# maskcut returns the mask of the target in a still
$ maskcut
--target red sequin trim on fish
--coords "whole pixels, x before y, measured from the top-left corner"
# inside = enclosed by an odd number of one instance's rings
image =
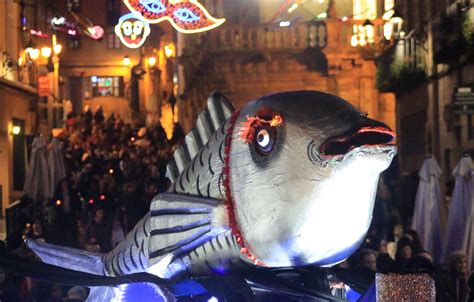
[[[241,247],[240,252],[244,255],[256,265],[265,266],[265,264],[254,256],[246,246],[241,232],[238,227],[234,209],[234,203],[231,192],[230,183],[230,153],[232,138],[236,120],[239,114],[239,111],[235,111],[230,118],[230,125],[226,132],[226,135],[224,143],[224,157],[223,178],[223,182],[225,193],[226,200],[225,201],[225,207],[227,211],[229,219],[229,223],[232,233],[235,237],[238,244]]]

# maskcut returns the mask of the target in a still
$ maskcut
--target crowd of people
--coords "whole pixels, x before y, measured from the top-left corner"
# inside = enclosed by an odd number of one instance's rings
[[[168,139],[164,130],[159,124],[149,127],[124,122],[117,114],[112,114],[106,119],[100,107],[95,113],[87,107],[79,116],[73,113],[69,114],[62,133],[56,137],[61,143],[65,157],[66,177],[57,184],[54,196],[47,207],[40,206],[34,209],[24,231],[24,236],[32,239],[95,252],[109,252],[147,212],[151,201],[156,194],[166,191],[169,184],[165,176],[167,163],[174,151],[184,138],[184,134],[180,126],[176,123],[172,138]],[[16,277],[7,274],[8,291],[0,292],[0,301],[13,301],[13,296],[23,301],[60,301],[56,297],[64,298],[67,292],[62,286],[49,286],[28,278],[14,281]],[[14,253],[29,257],[35,257],[23,243]],[[72,296],[79,296],[77,288],[72,288]]]
[[[184,140],[184,133],[176,123],[172,139],[168,139],[164,130],[160,125],[148,127],[126,123],[116,114],[112,114],[106,119],[100,107],[94,114],[89,108],[77,117],[74,113],[69,114],[62,133],[58,137],[63,147],[67,177],[60,181],[46,211],[43,207],[32,216],[23,235],[33,239],[95,252],[109,252],[147,212],[151,201],[156,194],[166,191],[169,183],[165,176],[166,165],[175,149]],[[381,182],[376,201],[373,222],[365,241],[357,252],[338,267],[385,273],[426,272],[435,280],[437,291],[437,301],[450,302],[474,301],[474,274],[469,275],[466,256],[461,252],[455,252],[450,255],[446,264],[441,267],[434,263],[430,254],[423,247],[415,230],[396,233],[397,214],[387,206],[389,191]],[[87,296],[87,289],[82,287],[66,287],[39,282],[30,278],[19,278],[0,270],[0,301],[83,301]],[[346,298],[350,297],[347,287],[335,277],[329,280],[334,294]],[[28,257],[36,257],[24,244],[13,252]],[[395,253],[389,253],[388,241],[395,246]]]
[[[357,252],[353,254],[350,258],[337,266],[344,268],[351,268],[355,270],[386,273],[396,273],[400,274],[409,273],[426,273],[434,280],[436,288],[436,301],[449,302],[470,302],[474,301],[474,272],[469,272],[468,264],[466,254],[460,251],[456,251],[450,254],[445,264],[441,265],[434,263],[431,254],[424,249],[416,231],[408,228],[396,242],[394,255],[390,255],[388,245],[390,244],[375,233],[369,233],[364,242]]]

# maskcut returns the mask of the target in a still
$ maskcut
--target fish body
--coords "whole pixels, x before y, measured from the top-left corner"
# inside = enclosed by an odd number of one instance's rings
[[[199,117],[196,128],[187,135],[184,145],[177,150],[173,161],[169,164],[167,174],[173,183],[168,192],[157,196],[152,201],[150,211],[114,250],[104,255],[97,255],[103,265],[99,272],[112,277],[137,272],[147,272],[169,279],[185,274],[189,276],[220,274],[230,270],[241,270],[251,266],[274,267],[298,266],[311,264],[329,266],[345,260],[361,243],[370,224],[379,174],[388,167],[396,152],[395,135],[386,125],[366,117],[344,100],[328,94],[312,91],[297,91],[269,95],[251,102],[238,111],[234,111],[231,104],[219,93],[212,94],[208,101],[208,107]],[[72,267],[64,257],[58,257],[47,247],[32,242],[31,246],[45,262],[68,267]],[[67,256],[71,249],[61,252]],[[92,263],[97,266],[97,258]]]

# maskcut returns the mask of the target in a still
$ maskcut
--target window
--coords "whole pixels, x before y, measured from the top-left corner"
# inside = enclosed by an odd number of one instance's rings
[[[425,130],[427,118],[427,112],[425,108],[412,114],[406,116],[401,119],[401,129],[400,134],[401,140],[401,150],[403,156],[413,156],[423,154],[425,150]]]
[[[67,44],[68,45],[68,49],[79,49],[81,46],[81,41],[80,37],[69,37]]]
[[[93,97],[108,96],[120,97],[123,96],[123,77],[101,76],[91,76],[92,95]]]
[[[20,130],[18,134],[13,135],[13,189],[19,191],[23,190],[23,185],[25,180],[26,170],[26,160],[25,129],[25,124],[24,120],[14,118],[12,122],[14,127],[19,127]]]
[[[107,14],[106,17],[107,21],[107,25],[113,25],[117,24],[118,20],[120,17],[120,1],[118,0],[107,0],[106,3],[106,10]]]
[[[80,12],[81,6],[80,0],[67,0],[66,3],[67,8],[68,12],[74,12],[76,13]]]
[[[353,0],[353,18],[356,20],[365,20],[367,19],[372,20],[377,18],[377,1],[375,0]]]
[[[113,33],[111,33],[107,35],[107,48],[110,49],[120,49],[121,42],[120,41],[119,37]]]

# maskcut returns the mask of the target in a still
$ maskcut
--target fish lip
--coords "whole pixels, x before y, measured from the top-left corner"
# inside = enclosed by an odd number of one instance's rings
[[[372,154],[377,153],[396,153],[396,134],[390,128],[383,126],[364,126],[354,130],[349,131],[339,136],[327,139],[319,148],[319,157],[326,162],[339,162],[356,154],[363,153],[368,153]]]

